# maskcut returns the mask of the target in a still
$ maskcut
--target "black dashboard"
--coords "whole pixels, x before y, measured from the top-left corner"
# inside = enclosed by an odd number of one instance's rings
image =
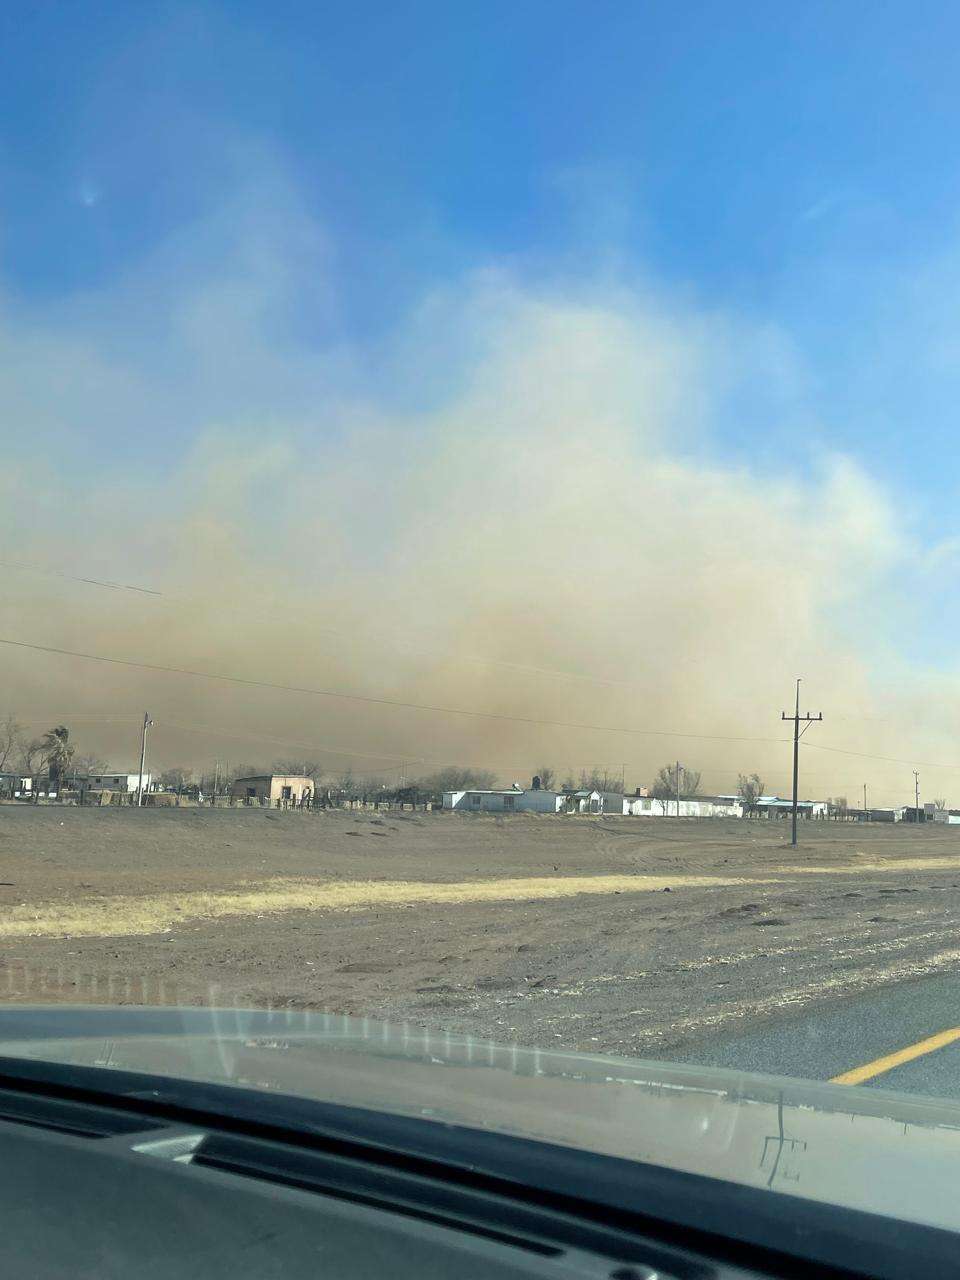
[[[130,1073],[5,1059],[0,1065],[0,1270],[5,1277],[262,1277],[454,1277],[458,1280],[595,1277],[618,1280],[744,1280],[748,1277],[948,1274],[953,1268],[955,1237],[950,1233],[500,1134],[237,1089]]]

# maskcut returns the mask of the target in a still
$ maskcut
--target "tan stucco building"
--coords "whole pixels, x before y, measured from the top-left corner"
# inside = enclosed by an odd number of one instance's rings
[[[241,799],[244,803],[277,805],[285,802],[292,805],[307,804],[311,803],[314,790],[314,781],[309,777],[297,775],[279,775],[271,774],[237,778],[232,785],[231,793],[234,798]]]

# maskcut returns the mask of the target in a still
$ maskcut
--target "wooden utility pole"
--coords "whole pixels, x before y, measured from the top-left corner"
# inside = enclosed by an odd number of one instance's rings
[[[801,681],[798,677],[796,683],[796,692],[795,711],[793,716],[788,716],[786,712],[782,712],[782,720],[792,720],[794,724],[793,757],[792,833],[791,838],[791,845],[796,848],[797,842],[798,784],[799,762],[799,739],[801,735],[800,726],[801,720],[805,721],[804,733],[811,723],[822,721],[822,712],[812,716],[808,711],[802,718],[799,711],[799,689]]]
[[[677,817],[679,818],[680,814],[681,780],[681,766],[679,760],[676,763],[676,791]]]
[[[916,821],[918,825],[920,821],[919,786],[919,774],[917,770],[914,770],[915,786],[915,805]]]
[[[153,723],[149,717],[149,713],[145,713],[142,727],[140,760],[136,803],[138,807],[142,805],[146,742],[147,730]]]
[[[863,785],[863,807],[864,813],[866,816],[867,808],[867,785],[865,782]]]

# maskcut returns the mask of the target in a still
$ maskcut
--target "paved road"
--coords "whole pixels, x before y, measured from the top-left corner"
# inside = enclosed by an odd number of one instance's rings
[[[914,980],[834,1003],[782,1020],[770,1021],[743,1034],[728,1033],[697,1041],[672,1057],[687,1062],[812,1079],[833,1079],[863,1067],[862,1078],[851,1078],[845,1082],[960,1099],[960,973]]]

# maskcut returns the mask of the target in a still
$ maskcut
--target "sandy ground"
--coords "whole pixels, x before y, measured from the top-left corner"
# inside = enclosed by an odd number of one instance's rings
[[[658,1055],[724,1031],[912,977],[955,969],[960,961],[960,828],[803,823],[800,850],[790,849],[782,823],[426,814],[281,813],[262,811],[61,809],[0,806],[0,1000],[132,1003],[233,1003],[320,1008],[541,1045]]]

